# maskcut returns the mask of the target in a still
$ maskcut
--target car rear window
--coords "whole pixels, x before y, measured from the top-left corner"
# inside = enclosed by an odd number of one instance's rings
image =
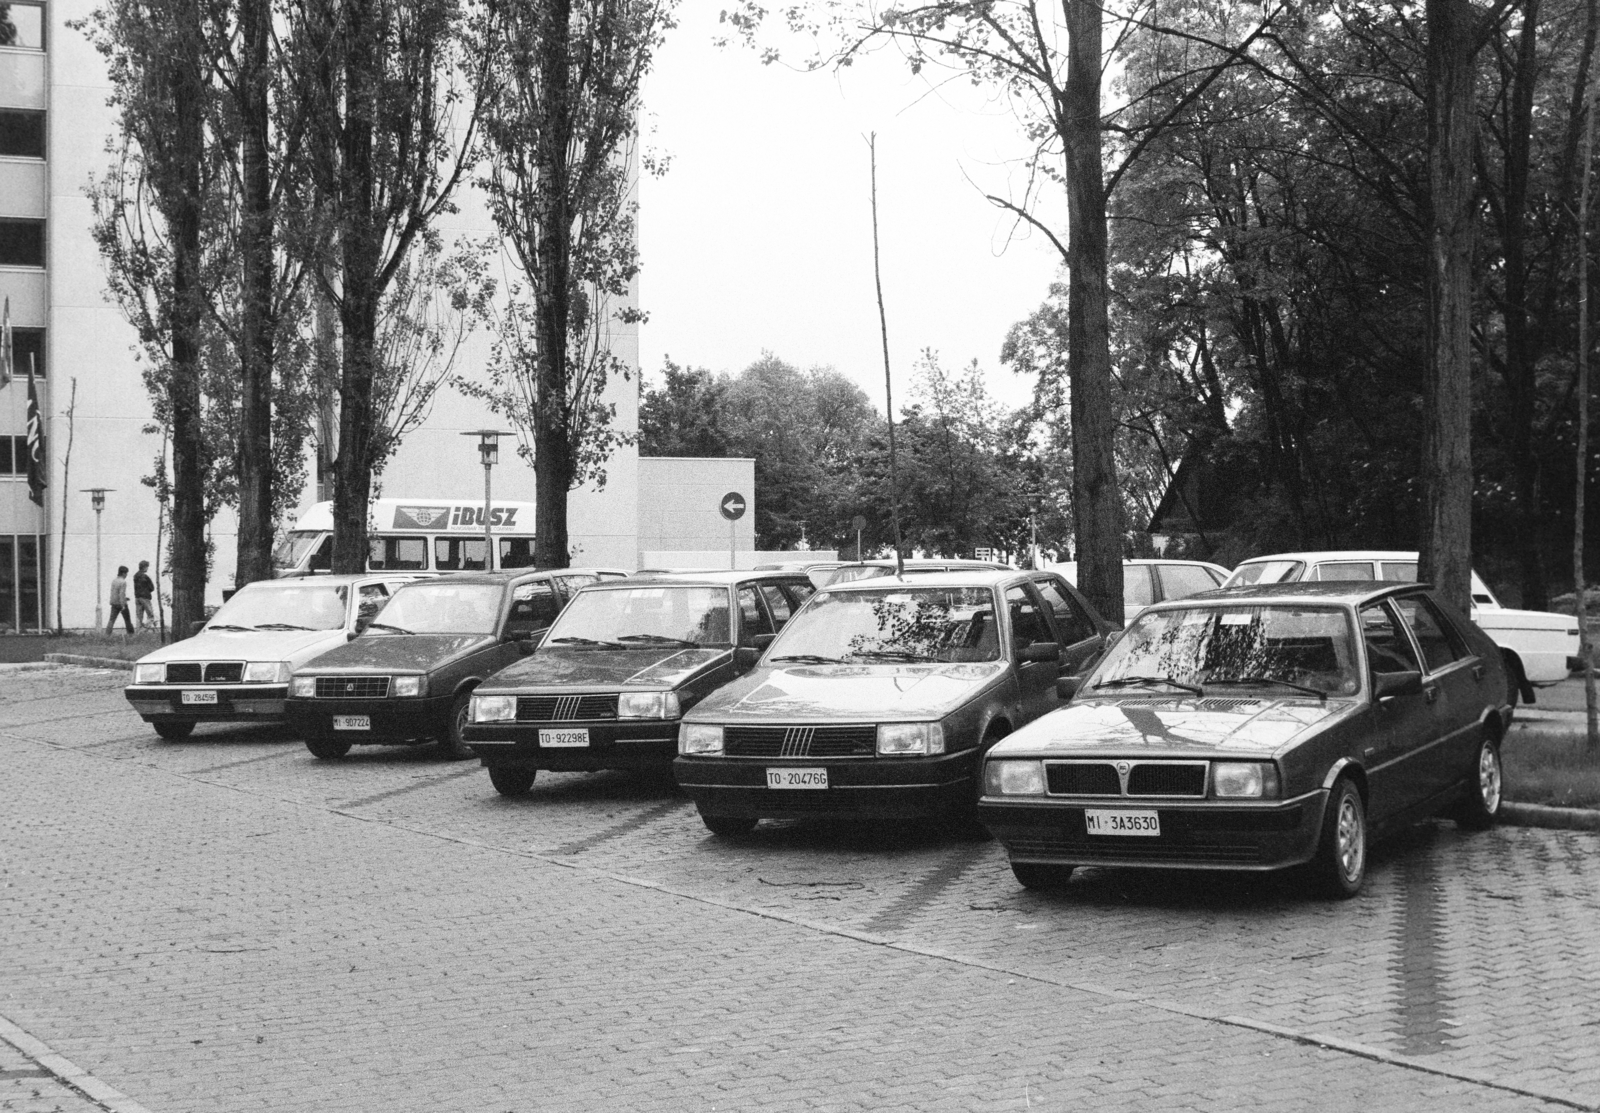
[[[1164,564],[1158,567],[1164,598],[1169,599],[1181,598],[1215,588],[1217,584],[1210,571],[1199,565]]]

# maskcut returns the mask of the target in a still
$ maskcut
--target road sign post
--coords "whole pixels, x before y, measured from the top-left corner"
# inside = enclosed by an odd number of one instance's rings
[[[737,492],[728,492],[719,501],[719,513],[730,522],[730,570],[736,570],[736,522],[744,515],[747,505],[744,496]]]
[[[866,524],[866,520],[864,516],[857,514],[852,518],[852,526],[856,534],[856,557],[858,564],[862,559],[862,532]]]

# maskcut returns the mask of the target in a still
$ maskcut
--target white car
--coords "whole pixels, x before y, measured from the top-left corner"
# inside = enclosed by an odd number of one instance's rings
[[[282,722],[288,683],[294,669],[353,638],[401,585],[419,577],[394,575],[336,575],[263,581],[250,584],[236,592],[195,636],[164,646],[137,661],[125,696],[136,711],[166,740],[188,737],[197,722]]]
[[[1227,568],[1209,562],[1160,559],[1130,559],[1123,561],[1124,627],[1145,607],[1157,602],[1181,598],[1218,587],[1229,577]],[[1065,576],[1074,586],[1078,585],[1076,561],[1045,564],[1047,568]]]
[[[1501,649],[1506,665],[1512,705],[1520,694],[1526,702],[1535,702],[1534,688],[1562,681],[1579,665],[1579,633],[1575,617],[1552,612],[1504,608],[1475,571],[1471,581],[1472,605],[1470,618],[1491,637]],[[1414,551],[1353,550],[1278,554],[1254,558],[1238,565],[1224,586],[1279,583],[1307,580],[1339,581],[1372,580],[1415,582],[1418,575],[1418,554]]]

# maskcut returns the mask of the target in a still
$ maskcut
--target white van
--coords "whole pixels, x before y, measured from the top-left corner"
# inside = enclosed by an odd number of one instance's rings
[[[368,571],[449,572],[485,570],[485,507],[482,500],[381,498],[370,504]],[[280,577],[320,573],[330,571],[333,540],[332,502],[318,502],[301,513],[295,525],[274,552],[274,574]],[[512,569],[534,566],[534,503],[496,500],[488,508],[489,527],[496,543],[493,568]]]

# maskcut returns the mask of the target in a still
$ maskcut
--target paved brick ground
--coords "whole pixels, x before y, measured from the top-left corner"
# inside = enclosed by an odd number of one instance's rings
[[[1284,881],[1089,870],[1054,897],[1019,890],[995,844],[924,828],[764,824],[747,839],[715,840],[672,786],[615,775],[543,777],[525,800],[497,798],[480,768],[420,751],[369,751],[326,764],[274,730],[204,728],[187,743],[161,743],[123,705],[120,675],[68,669],[0,675],[0,755],[8,774],[0,819],[0,1013],[156,1113],[235,1110],[854,1109],[1531,1109],[1600,1106],[1600,836],[1506,829],[1472,837],[1435,823],[1382,850],[1365,896],[1338,906],[1309,900]],[[33,1109],[0,1090],[0,1111]]]

